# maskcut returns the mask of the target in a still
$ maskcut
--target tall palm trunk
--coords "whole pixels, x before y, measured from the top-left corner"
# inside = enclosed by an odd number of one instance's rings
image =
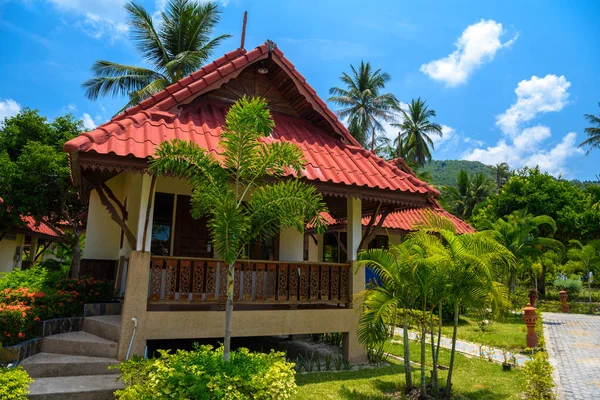
[[[405,370],[406,382],[406,391],[412,390],[413,386],[412,377],[411,363],[410,358],[410,351],[408,329],[407,313],[405,309],[403,321],[403,335],[404,357]]]
[[[78,278],[80,274],[81,252],[80,242],[79,242],[81,235],[81,230],[76,228],[75,228],[73,237],[72,246],[72,253],[70,269],[70,274],[69,274],[71,278]]]
[[[226,313],[225,333],[224,340],[224,358],[225,362],[228,362],[230,358],[231,336],[231,323],[233,311],[234,280],[234,271],[235,273],[234,262],[228,265],[227,288]]]
[[[371,152],[374,152],[375,140],[375,127],[372,128],[372,133],[371,148]]]
[[[425,368],[426,356],[425,358],[426,344],[425,340],[426,338],[426,327],[427,323],[426,312],[426,300],[424,299],[422,307],[421,330],[421,370],[420,395],[423,400],[427,397],[426,392],[426,375]]]
[[[435,333],[433,319],[433,311],[430,314],[430,334],[431,340],[432,360],[432,364],[433,364],[431,376],[432,382],[432,389],[434,397],[438,397],[439,393],[438,376],[437,360],[436,353],[436,348]]]
[[[456,300],[454,310],[454,320],[452,340],[451,356],[449,365],[447,381],[445,391],[446,397],[449,397],[451,392],[452,386],[452,377],[455,357],[456,347],[457,333],[459,317],[459,302],[460,301]]]
[[[402,145],[401,132],[399,132],[398,135],[398,149],[397,147],[398,158],[402,158]]]

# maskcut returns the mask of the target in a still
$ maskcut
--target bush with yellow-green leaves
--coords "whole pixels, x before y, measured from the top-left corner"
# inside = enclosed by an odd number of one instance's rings
[[[33,381],[29,376],[26,371],[19,367],[15,368],[10,368],[0,367],[0,399],[13,400],[27,400],[27,395],[29,392],[29,386]]]
[[[291,399],[296,390],[294,364],[286,361],[284,354],[279,352],[263,353],[254,353],[244,348],[231,352],[230,362],[223,361],[223,347],[215,349],[211,346],[198,346],[192,351],[179,350],[172,354],[166,351],[160,351],[160,358],[146,360],[137,358],[124,362],[117,366],[126,385],[125,389],[115,392],[116,397],[121,400],[184,399],[214,400],[223,399],[231,399],[282,400]]]

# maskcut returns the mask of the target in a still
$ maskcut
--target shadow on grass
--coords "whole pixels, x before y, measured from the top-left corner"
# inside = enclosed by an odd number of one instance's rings
[[[361,380],[392,375],[399,375],[404,374],[404,365],[391,365],[389,366],[374,368],[365,368],[354,371],[330,372],[314,372],[307,374],[300,374],[296,376],[297,385],[299,386],[316,383],[356,380]]]

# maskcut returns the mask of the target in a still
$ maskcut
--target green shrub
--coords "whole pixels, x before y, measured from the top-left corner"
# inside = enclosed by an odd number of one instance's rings
[[[529,400],[552,400],[556,398],[553,390],[555,386],[552,377],[552,371],[553,369],[548,360],[548,355],[544,352],[537,352],[531,360],[526,362],[523,368],[523,371],[527,382],[525,392],[525,398]]]
[[[0,367],[0,399],[15,400],[27,400],[27,395],[29,392],[29,384],[34,381],[29,376],[26,371],[19,367],[15,368],[8,368]]]
[[[173,354],[160,350],[160,358],[148,360],[137,358],[124,362],[117,366],[127,387],[114,393],[117,398],[123,400],[173,399],[215,399],[254,399],[259,400],[282,399],[291,399],[296,390],[294,364],[286,361],[283,353],[273,352],[267,354],[250,352],[243,348],[232,352],[229,363],[223,362],[223,347],[213,350],[212,346],[195,346],[194,350],[189,352],[180,350]]]
[[[556,279],[553,284],[558,291],[563,290],[567,291],[569,298],[574,299],[578,297],[582,291],[583,287],[581,281],[577,279],[568,279],[564,280],[560,279]]]
[[[49,271],[48,269],[39,267],[35,267],[25,270],[16,269],[6,274],[0,278],[0,290],[11,288],[9,289],[25,288],[44,291],[55,287],[61,279],[65,278],[64,273],[57,271]]]

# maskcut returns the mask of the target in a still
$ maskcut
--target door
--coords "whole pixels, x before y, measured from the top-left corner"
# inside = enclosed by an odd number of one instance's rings
[[[178,195],[177,198],[174,245],[173,252],[174,256],[186,257],[213,258],[213,253],[206,218],[196,219],[192,218],[190,212],[190,196]]]

